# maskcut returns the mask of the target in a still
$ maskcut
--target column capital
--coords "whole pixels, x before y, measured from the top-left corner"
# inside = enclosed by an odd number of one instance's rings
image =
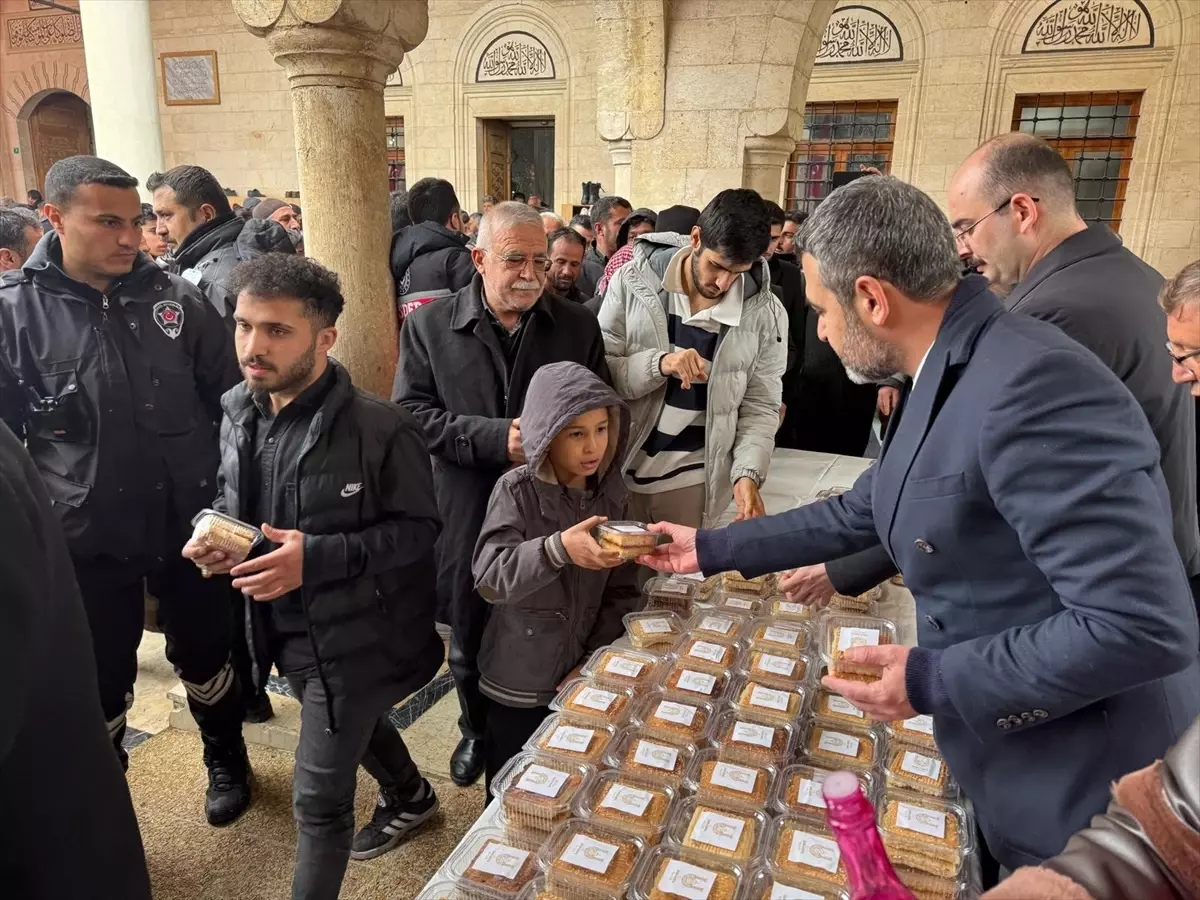
[[[404,53],[416,47],[425,37],[428,27],[428,0],[231,0],[234,10],[250,32],[265,39],[274,59],[285,71],[293,86],[321,85],[351,87],[363,87],[365,82],[382,87],[403,58]]]
[[[749,135],[744,139],[745,161],[746,166],[782,166],[787,162],[796,147],[796,141],[787,134],[780,134],[768,136]]]
[[[632,151],[633,141],[627,137],[622,139],[612,140],[606,141],[609,149],[611,161],[614,166],[629,165],[632,163]]]

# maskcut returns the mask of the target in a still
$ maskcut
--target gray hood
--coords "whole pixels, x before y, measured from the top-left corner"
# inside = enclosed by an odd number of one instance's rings
[[[577,416],[599,408],[608,408],[610,413],[610,441],[598,474],[601,486],[613,477],[620,478],[619,466],[613,466],[613,461],[623,459],[630,430],[630,414],[625,404],[612,389],[590,370],[574,362],[559,362],[541,366],[530,380],[520,421],[523,445],[529,469],[541,480],[555,483],[556,479],[548,459],[548,452],[553,439]],[[614,433],[617,437],[615,443],[611,438]]]

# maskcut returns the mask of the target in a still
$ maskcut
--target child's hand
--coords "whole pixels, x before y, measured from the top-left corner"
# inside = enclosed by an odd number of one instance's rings
[[[592,528],[607,521],[607,516],[593,516],[562,532],[562,540],[564,548],[574,564],[583,568],[594,570],[603,570],[621,565],[624,561],[617,553],[604,550],[590,534]]]

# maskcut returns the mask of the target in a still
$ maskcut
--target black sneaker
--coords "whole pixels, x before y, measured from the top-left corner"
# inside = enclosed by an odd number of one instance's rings
[[[213,826],[222,826],[232,823],[244,813],[251,801],[251,771],[245,746],[241,744],[237,749],[226,753],[216,752],[205,749],[204,761],[208,771],[209,784],[205,800],[205,810],[208,823]]]
[[[421,791],[415,799],[404,801],[398,799],[387,790],[381,789],[378,802],[371,822],[366,825],[355,835],[352,846],[351,858],[357,860],[368,860],[379,856],[395,848],[403,838],[434,816],[439,808],[439,802],[431,784],[423,778]]]

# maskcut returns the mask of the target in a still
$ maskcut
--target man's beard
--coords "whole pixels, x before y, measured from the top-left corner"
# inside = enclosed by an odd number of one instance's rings
[[[690,270],[693,287],[705,298],[711,300],[719,299],[723,293],[717,288],[714,293],[710,293],[702,284],[699,264],[699,252],[694,251],[691,256],[691,265]]]
[[[550,279],[551,284],[557,293],[561,295],[568,294],[576,282],[574,278],[559,278],[555,277]]]
[[[273,369],[268,370],[274,374],[274,378],[267,379],[258,384],[253,381],[249,382],[252,389],[272,393],[282,393],[288,391],[307,380],[311,375],[315,367],[316,348],[317,344],[315,338],[309,349],[291,366],[285,372],[279,373]],[[263,361],[256,358],[241,361],[243,368],[251,363],[263,365]]]
[[[870,384],[879,382],[893,376],[901,370],[900,354],[897,348],[874,337],[861,322],[854,310],[843,307],[845,331],[842,349],[839,355],[849,379],[856,384]]]
[[[544,288],[544,284],[535,280],[526,280],[522,279],[508,286],[504,294],[498,293],[494,298],[489,294],[492,303],[501,309],[511,312],[524,312],[532,307],[540,297]]]

